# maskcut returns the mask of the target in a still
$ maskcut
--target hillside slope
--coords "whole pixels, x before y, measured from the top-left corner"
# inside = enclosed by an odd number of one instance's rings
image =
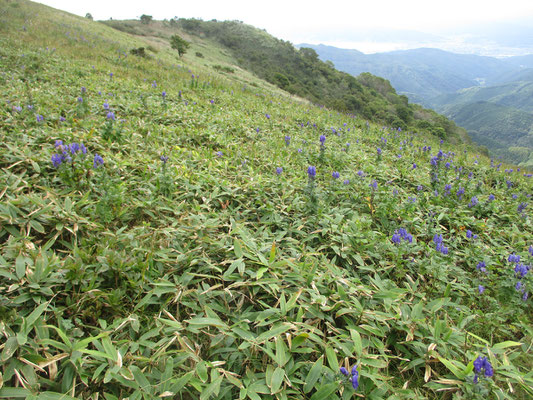
[[[533,115],[533,83],[531,71],[528,63],[531,57],[526,56],[501,59],[451,53],[435,49],[419,49],[366,55],[361,53],[329,46],[320,45],[311,47],[316,49],[322,60],[331,60],[337,68],[355,74],[367,71],[387,78],[399,93],[407,95],[411,101],[417,101],[442,113],[462,127],[467,129],[474,142],[487,147],[491,154],[524,166],[528,166],[533,155],[533,149],[528,138],[517,140],[529,131],[530,127],[524,127],[524,121],[531,119],[523,115],[524,111]],[[465,110],[473,111],[474,115],[469,115]],[[507,121],[503,127],[501,121]]]
[[[314,103],[332,108],[342,112],[350,112],[361,118],[404,129],[417,130],[429,133],[456,143],[469,141],[465,131],[459,128],[452,122],[430,110],[424,109],[418,105],[410,104],[405,96],[399,96],[388,81],[367,73],[357,77],[338,71],[330,64],[320,61],[314,50],[303,48],[298,50],[290,43],[275,38],[266,32],[238,21],[203,21],[195,19],[175,19],[164,22],[158,22],[147,26],[138,21],[104,21],[104,23],[123,31],[133,31],[142,36],[146,35],[169,38],[173,34],[177,33],[199,42],[210,43],[211,47],[222,49],[220,52],[230,55],[238,66],[294,95],[310,100]]]
[[[225,55],[205,41],[193,44],[206,55],[179,58],[160,37],[129,35],[98,23],[30,2],[0,0],[0,183],[0,302],[0,399],[198,399],[245,400],[436,399],[488,397],[525,400],[533,396],[532,352],[533,230],[531,210],[532,173],[492,162],[463,145],[456,147],[431,135],[388,127],[294,98],[243,70],[229,71],[203,64]],[[150,57],[132,56],[130,50],[144,47]]]
[[[459,124],[466,128],[474,141],[489,148],[496,155],[515,162],[525,167],[533,167],[533,115],[513,108],[489,102],[478,101],[473,103],[459,104],[448,108],[445,112]]]

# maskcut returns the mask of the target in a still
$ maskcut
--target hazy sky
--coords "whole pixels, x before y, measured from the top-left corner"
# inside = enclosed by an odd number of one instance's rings
[[[533,17],[533,0],[448,0],[442,1],[420,0],[330,0],[314,1],[271,0],[264,2],[249,0],[191,0],[187,1],[151,0],[94,0],[90,1],[70,0],[40,0],[41,3],[76,14],[84,16],[88,11],[96,19],[134,19],[143,14],[149,14],[158,19],[177,17],[225,20],[239,20],[265,30],[276,37],[290,41],[295,44],[305,42],[317,43],[322,35],[333,32],[333,36],[324,40],[342,42],[344,33],[349,37],[351,32],[372,28],[403,29],[434,33],[469,24],[487,23],[518,18]]]

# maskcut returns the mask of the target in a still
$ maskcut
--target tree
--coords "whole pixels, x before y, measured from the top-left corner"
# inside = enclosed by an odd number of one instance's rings
[[[92,20],[93,20],[93,17],[91,13],[87,13],[85,17],[86,18]]]
[[[149,24],[152,20],[152,16],[150,15],[142,14],[140,18],[141,23],[145,24]]]
[[[170,44],[172,48],[177,50],[180,57],[183,55],[190,46],[190,43],[183,39],[179,36],[177,35],[173,35],[170,39]]]

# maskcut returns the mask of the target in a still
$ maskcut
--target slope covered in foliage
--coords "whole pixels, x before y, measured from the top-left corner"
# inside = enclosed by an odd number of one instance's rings
[[[273,84],[290,93],[342,112],[348,112],[373,121],[404,129],[422,130],[456,143],[469,140],[464,130],[458,127],[451,121],[431,110],[425,109],[418,105],[410,104],[406,96],[399,96],[387,80],[367,73],[357,77],[336,70],[333,65],[320,61],[316,52],[309,48],[296,49],[291,43],[275,38],[264,31],[238,21],[204,21],[196,19],[173,19],[173,20],[144,27],[139,21],[103,21],[116,29],[127,31],[135,30],[136,34],[166,37],[177,31],[184,32],[190,38],[213,42],[232,56],[238,66]]]
[[[0,191],[0,398],[59,399],[346,399],[360,397],[371,399],[478,398],[526,399],[532,396],[532,271],[531,176],[424,135],[386,127],[270,92],[267,84],[248,85],[182,61],[177,66],[171,52],[161,48],[150,58],[128,56],[128,51],[150,43],[87,20],[29,2],[0,0],[0,181],[6,183]]]

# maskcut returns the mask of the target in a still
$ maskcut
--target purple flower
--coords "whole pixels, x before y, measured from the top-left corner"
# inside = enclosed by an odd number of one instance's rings
[[[489,203],[490,202],[494,200],[495,198],[496,197],[492,194],[490,194],[488,198]]]
[[[347,179],[343,181],[344,186],[345,185],[349,185],[350,181]]]
[[[61,116],[60,116],[59,120],[61,121],[59,122],[63,122],[67,119],[65,117]]]
[[[95,168],[95,170],[98,166],[103,165],[104,161],[102,157],[97,154],[95,154],[93,161],[93,168]]]
[[[63,158],[62,156],[58,154],[54,154],[51,159],[54,167],[57,168],[60,166],[63,160]]]
[[[163,91],[162,94],[162,98],[165,99],[167,94],[166,91]]]
[[[285,141],[286,146],[289,146],[291,141],[291,137],[287,135],[286,135],[284,139]]]
[[[335,172],[332,173],[332,177],[335,179],[338,179],[340,177],[340,173],[335,171]]]
[[[298,148],[297,152],[300,153],[302,153],[303,150],[300,148]]]
[[[106,102],[104,102],[103,105],[103,107],[105,110],[109,110],[109,104]]]
[[[485,287],[481,285],[478,285],[478,290],[480,295],[481,294],[485,291]]]
[[[521,263],[517,263],[514,269],[514,272],[522,278],[526,276],[530,268],[529,266]]]
[[[115,119],[115,114],[111,111],[110,110],[107,114],[107,119],[110,120],[114,121]]]
[[[316,176],[316,167],[314,166],[309,166],[307,170],[308,176],[312,179],[314,179]]]
[[[277,175],[281,175],[283,171],[283,168],[281,167],[277,167],[276,169],[276,173]]]
[[[520,213],[528,206],[528,203],[523,202],[519,204],[517,208],[517,212]]]
[[[349,376],[349,374],[348,370],[344,367],[340,367],[340,373],[341,373],[346,376]]]
[[[82,86],[81,89],[81,93],[84,94],[86,93],[86,88]]]
[[[471,199],[469,206],[469,207],[473,207],[477,205],[478,204],[478,200],[476,196],[473,196]]]
[[[471,237],[472,239],[473,234],[471,230],[467,230],[466,235],[466,237],[470,239]]]
[[[486,267],[486,263],[483,261],[482,261],[477,264],[476,269],[484,273],[486,273],[487,272]]]
[[[216,154],[217,157],[222,157],[223,156],[223,152],[221,151],[217,151]]]
[[[382,152],[381,148],[377,148],[377,155],[380,156],[381,156]]]
[[[268,120],[269,119],[272,117],[268,114],[265,114],[265,116]]]
[[[42,122],[44,121],[44,117],[42,115],[38,114],[36,116],[36,121],[38,122]]]
[[[169,157],[167,156],[162,155],[161,154],[160,159],[163,163],[164,164],[166,164],[167,160],[168,162]]]
[[[486,357],[484,357],[478,356],[476,360],[474,362],[474,368],[476,375],[481,373],[483,369],[485,377],[492,377],[494,373],[492,366]]]
[[[321,144],[321,146],[324,146],[326,140],[326,136],[324,135],[320,135],[319,140]]]
[[[394,244],[398,244],[398,246],[401,242],[401,237],[399,233],[397,232],[393,234],[391,239]]]
[[[351,380],[352,386],[355,391],[358,388],[359,384],[359,373],[357,370],[357,366],[354,366],[351,371],[351,376],[352,374]]]
[[[417,168],[417,164],[415,163],[413,163],[412,169],[416,169]]]
[[[83,99],[81,96],[77,98],[78,103],[83,103]]]
[[[369,187],[373,188],[375,190],[377,189],[378,185],[376,180],[373,180],[369,185]]]
[[[73,155],[80,150],[80,148],[79,144],[75,143],[73,143],[69,145],[69,149],[70,151]]]
[[[520,256],[515,254],[516,253],[513,253],[508,256],[508,262],[513,263],[519,263],[520,261]]]
[[[56,140],[54,145],[55,147],[56,148],[57,148],[63,145],[63,141],[61,140]]]

